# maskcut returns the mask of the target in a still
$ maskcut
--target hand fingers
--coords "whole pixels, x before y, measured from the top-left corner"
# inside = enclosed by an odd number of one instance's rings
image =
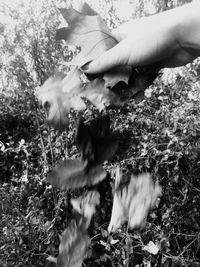
[[[147,20],[149,21],[148,23],[150,23],[151,20],[150,19],[145,17],[146,18],[135,19],[128,22],[126,22],[122,24],[117,28],[112,31],[112,34],[119,42],[123,40],[128,37],[133,36],[133,35],[136,36],[141,34],[141,32],[146,31],[147,24]]]
[[[124,41],[121,42],[116,45],[116,46],[111,49],[107,51],[101,56],[97,59],[81,67],[82,70],[86,73],[94,74],[97,73],[101,73],[106,71],[116,66],[121,65],[125,65],[127,64],[130,53],[130,49],[127,48],[127,43]]]
[[[117,28],[112,30],[112,34],[118,42],[122,41],[124,39],[128,36],[129,33],[130,35],[130,31],[132,31],[131,29],[130,22],[126,23],[125,23],[121,25]]]

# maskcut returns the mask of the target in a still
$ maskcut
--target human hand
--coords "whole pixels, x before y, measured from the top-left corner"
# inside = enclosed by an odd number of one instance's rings
[[[198,19],[192,25],[192,19],[196,13],[199,18],[199,9],[197,13],[196,11],[200,6],[199,4],[197,9],[193,4],[189,4],[182,7],[178,8],[151,16],[131,21],[123,24],[118,28],[113,31],[113,35],[119,42],[116,46],[106,52],[100,57],[90,63],[83,66],[82,69],[85,73],[102,73],[116,66],[123,65],[130,65],[134,67],[151,65],[154,67],[159,69],[165,67],[175,67],[184,65],[192,61],[199,55],[200,41],[196,36],[197,31],[200,27],[200,20]],[[189,34],[194,40],[193,44],[189,44],[188,39]],[[196,43],[198,47],[195,47]]]

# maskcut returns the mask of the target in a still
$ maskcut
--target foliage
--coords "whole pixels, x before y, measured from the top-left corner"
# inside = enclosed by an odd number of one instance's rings
[[[199,210],[200,196],[199,163],[200,149],[199,138],[200,132],[199,111],[200,68],[199,59],[184,68],[167,72],[145,91],[145,100],[136,105],[133,99],[127,105],[110,112],[112,127],[120,132],[118,152],[111,162],[103,165],[110,176],[96,186],[101,195],[100,204],[96,209],[96,216],[92,218],[88,233],[91,239],[90,252],[84,262],[86,266],[151,266],[199,266],[200,262],[199,240],[200,216]],[[49,169],[61,160],[71,157],[80,157],[79,152],[74,144],[75,132],[75,125],[73,117],[69,117],[69,129],[61,134],[51,129],[45,122],[45,115],[39,108],[34,95],[34,88],[41,85],[50,76],[59,71],[67,72],[69,67],[63,64],[63,61],[70,60],[76,52],[61,42],[56,42],[53,37],[62,19],[53,2],[49,1],[41,1],[41,9],[34,8],[38,3],[28,8],[11,10],[7,8],[4,12],[9,13],[15,23],[11,27],[5,23],[1,25],[1,75],[0,138],[1,144],[0,148],[1,180],[0,195],[1,199],[0,212],[1,216],[0,227],[0,257],[2,266],[55,266],[46,260],[49,255],[59,256],[60,236],[69,225],[74,213],[72,206],[68,204],[68,199],[78,199],[85,189],[63,192],[51,188],[45,181]],[[126,175],[133,173],[150,172],[154,180],[159,179],[163,192],[160,202],[147,218],[148,223],[142,231],[128,231],[125,226],[118,233],[108,234],[107,228],[111,217],[112,197],[110,185],[114,185],[112,169],[119,165]],[[110,13],[114,19],[108,24],[114,26],[112,22],[121,23],[114,15],[114,9],[108,2],[108,8],[111,12],[105,12],[108,21]],[[85,109],[84,116],[91,119],[96,111]]]

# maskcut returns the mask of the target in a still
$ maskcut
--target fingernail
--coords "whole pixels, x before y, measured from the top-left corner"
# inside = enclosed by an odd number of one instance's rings
[[[83,71],[87,71],[89,68],[89,66],[91,62],[92,61],[88,62],[81,67],[80,69]]]

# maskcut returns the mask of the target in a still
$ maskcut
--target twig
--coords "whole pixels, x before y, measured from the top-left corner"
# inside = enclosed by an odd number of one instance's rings
[[[40,139],[42,147],[43,153],[42,152],[46,166],[48,166],[47,156],[46,155],[44,142],[40,126],[39,124],[37,112],[35,110],[36,122],[39,132]]]
[[[128,226],[129,226],[127,223],[126,234],[126,242],[127,240],[126,244],[127,242],[126,246],[127,244],[126,249],[127,256],[126,265],[128,267],[129,266],[130,258],[130,241],[129,243],[130,239],[130,236],[128,230]]]
[[[51,156],[51,160],[53,166],[54,164],[54,159],[52,145],[51,133],[49,125],[48,127],[48,134],[49,132],[48,139],[50,148]]]

